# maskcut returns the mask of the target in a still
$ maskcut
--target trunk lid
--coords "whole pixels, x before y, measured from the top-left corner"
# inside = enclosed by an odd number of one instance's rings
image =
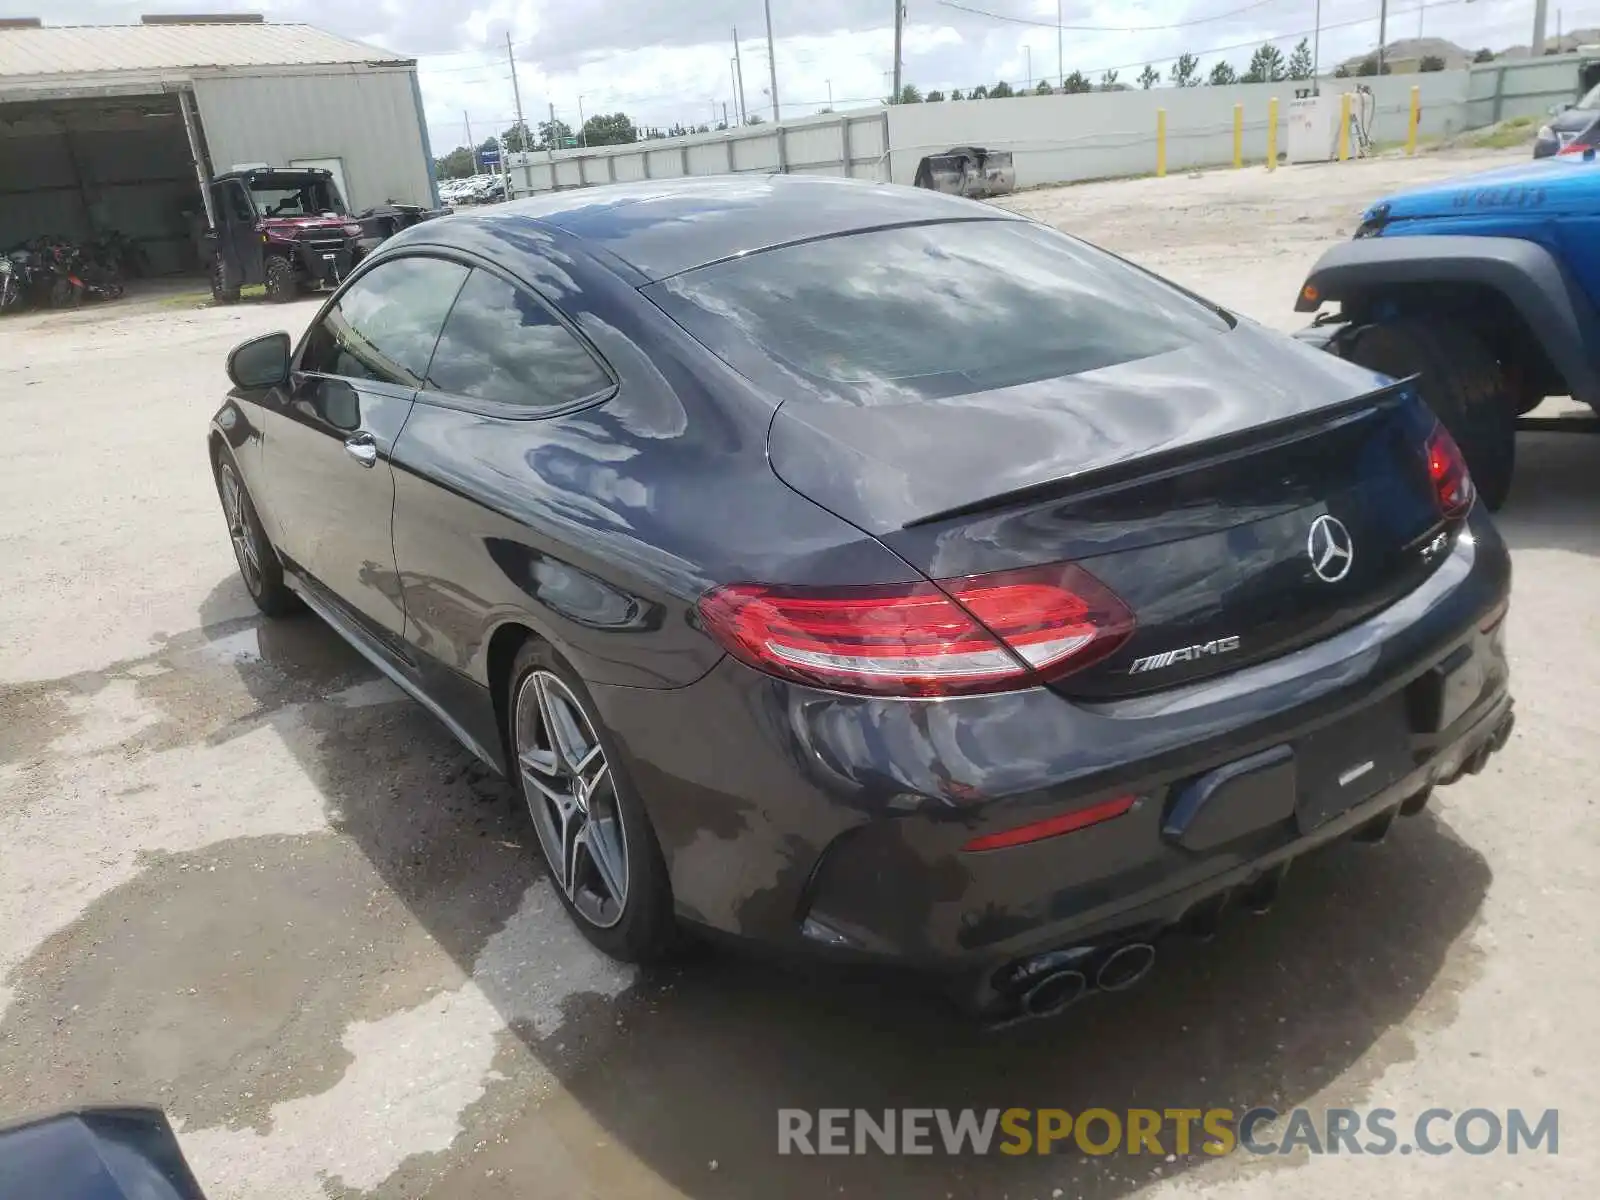
[[[1074,561],[1117,594],[1137,620],[1136,632],[1114,654],[1058,682],[1058,691],[1083,700],[1132,695],[1196,680],[1288,652],[1355,623],[1415,588],[1442,558],[1442,524],[1422,449],[1434,420],[1413,389],[1244,324],[1227,334],[1155,358],[1017,388],[896,406],[785,403],[774,420],[769,447],[774,468],[791,486],[867,529],[929,577],[946,579],[1059,561]]]

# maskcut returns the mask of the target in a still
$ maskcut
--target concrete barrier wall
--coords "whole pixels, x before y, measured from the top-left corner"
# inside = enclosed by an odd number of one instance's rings
[[[1232,162],[1234,105],[1243,105],[1243,147],[1246,160],[1265,161],[1269,104],[1273,96],[1279,100],[1278,150],[1286,149],[1288,103],[1303,84],[1285,83],[1044,96],[889,107],[890,177],[894,182],[910,184],[921,156],[966,143],[1013,152],[1019,187],[1150,173],[1156,169],[1157,109],[1165,109],[1169,172]],[[1421,133],[1447,135],[1463,128],[1468,73],[1464,70],[1361,80],[1372,87],[1374,113],[1368,129],[1375,143],[1398,142],[1406,138],[1412,85],[1421,87]],[[1352,88],[1356,81],[1325,79],[1323,93]]]
[[[1580,55],[1570,54],[1477,65],[1471,70],[1466,118],[1469,128],[1476,128],[1519,117],[1545,118],[1552,108],[1575,101],[1580,95]]]
[[[1289,103],[1306,83],[1281,83],[1018,97],[1000,100],[946,101],[821,115],[709,134],[633,144],[512,157],[511,178],[518,193],[652,179],[751,172],[815,173],[912,183],[919,160],[927,154],[966,144],[1013,152],[1019,187],[1152,173],[1157,166],[1157,112],[1165,109],[1167,171],[1228,165],[1232,160],[1235,105],[1243,109],[1243,151],[1246,161],[1265,161],[1270,100],[1279,99],[1277,149],[1286,152]],[[1448,136],[1515,116],[1540,116],[1553,105],[1577,98],[1578,55],[1485,64],[1461,70],[1357,79],[1322,79],[1323,94],[1370,86],[1372,99],[1352,98],[1356,111],[1365,113],[1369,137],[1379,146],[1403,144],[1407,136],[1412,86],[1419,88],[1421,136]]]
[[[616,146],[562,150],[551,154],[512,155],[508,165],[513,186],[519,194],[607,183],[733,173],[786,171],[881,179],[887,140],[885,109],[869,109],[847,113],[827,114],[715,133]]]

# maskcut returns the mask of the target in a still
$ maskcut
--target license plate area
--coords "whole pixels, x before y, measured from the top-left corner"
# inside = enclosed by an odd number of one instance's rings
[[[1299,789],[1295,817],[1302,833],[1307,833],[1404,777],[1411,768],[1411,720],[1406,696],[1403,692],[1303,738],[1295,746]]]

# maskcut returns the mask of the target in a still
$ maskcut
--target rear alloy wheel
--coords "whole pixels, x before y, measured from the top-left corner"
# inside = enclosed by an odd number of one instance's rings
[[[297,298],[299,290],[293,265],[288,259],[280,255],[272,255],[267,258],[264,273],[265,291],[269,300],[276,303],[285,303]]]
[[[1346,357],[1359,364],[1398,378],[1419,373],[1421,396],[1443,423],[1462,450],[1478,492],[1491,511],[1502,507],[1510,491],[1515,457],[1516,399],[1508,392],[1500,366],[1484,342],[1471,329],[1446,317],[1421,316],[1365,327],[1356,334]]]
[[[215,465],[218,490],[240,574],[256,606],[267,616],[280,616],[299,610],[300,601],[284,582],[281,564],[261,525],[259,518],[232,460],[224,454]]]
[[[543,643],[529,643],[519,655],[513,673],[510,733],[517,779],[558,894],[586,938],[608,955],[623,961],[640,962],[658,958],[672,948],[676,933],[670,891],[658,846],[643,807],[630,788],[578,682]]]

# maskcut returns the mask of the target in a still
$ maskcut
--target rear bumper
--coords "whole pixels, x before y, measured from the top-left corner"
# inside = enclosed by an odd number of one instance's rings
[[[944,701],[885,700],[828,693],[783,683],[727,659],[694,686],[669,692],[610,687],[591,688],[656,825],[682,916],[716,930],[842,960],[905,965],[947,976],[981,1007],[1003,998],[1007,970],[1039,953],[1142,937],[1185,919],[1196,905],[1250,883],[1298,854],[1356,829],[1486,756],[1507,731],[1511,704],[1502,627],[1480,628],[1508,596],[1511,564],[1481,505],[1449,555],[1423,585],[1389,609],[1321,643],[1250,668],[1156,695],[1099,703],[1072,703],[1045,689]],[[1180,800],[1221,768],[1284,748],[1304,769],[1288,795],[1225,803],[1239,809],[1216,837],[1173,832]],[[1103,824],[1025,845],[976,853],[963,850],[966,841],[1132,793],[1134,808]],[[1403,732],[1368,754],[1365,740],[1382,711],[1400,712]],[[1325,779],[1370,757],[1375,763],[1330,801]],[[1448,666],[1449,684],[1430,682]]]

